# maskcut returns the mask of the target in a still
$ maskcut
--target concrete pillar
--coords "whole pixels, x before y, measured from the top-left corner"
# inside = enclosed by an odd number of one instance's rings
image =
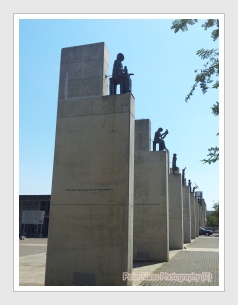
[[[143,119],[139,120],[135,120],[135,151],[144,151],[149,152],[151,144],[150,145],[151,139],[151,123],[149,119]]]
[[[198,200],[195,196],[195,216],[196,222],[195,231],[196,237],[199,237],[199,209],[198,204]]]
[[[49,228],[45,282],[45,286],[117,286],[132,285],[130,280],[123,281],[123,272],[132,272],[133,256],[132,250],[133,242],[133,211],[134,175],[134,98],[129,94],[106,96],[107,88],[106,79],[109,57],[109,53],[104,43],[62,49],[58,107],[57,116],[56,133]]]
[[[153,152],[149,151],[150,128],[150,124],[149,120],[136,120],[135,143],[135,163],[134,212],[134,223],[133,246],[133,257],[135,261],[169,261],[169,243],[168,200],[168,184],[169,162],[168,151],[161,151]]]
[[[201,224],[200,226],[204,228],[206,227],[206,203],[204,199],[202,199],[201,210]]]
[[[108,95],[108,79],[109,61],[109,52],[104,42],[92,44],[65,48],[61,50],[60,74],[59,85],[58,99],[66,101],[76,98],[99,96]]]
[[[184,238],[184,243],[190,243],[191,241],[191,216],[190,197],[190,187],[185,185],[183,187],[183,220]]]
[[[206,215],[206,204],[204,200],[205,199],[201,199],[199,202],[198,207],[199,205],[199,227],[201,227],[205,228],[206,224],[205,225]]]
[[[196,237],[196,223],[195,204],[195,200],[194,193],[192,192],[190,192],[190,202],[191,218],[191,239],[195,239]]]
[[[169,179],[169,249],[171,250],[182,249],[183,247],[184,240],[183,223],[183,203],[182,182],[182,178],[178,168],[176,169],[178,170],[173,173],[171,168],[170,170]]]

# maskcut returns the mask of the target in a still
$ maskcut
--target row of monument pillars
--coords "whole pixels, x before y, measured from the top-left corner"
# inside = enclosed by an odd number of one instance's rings
[[[184,242],[196,237],[196,232],[198,211],[192,203],[194,199],[187,192],[187,187],[182,187],[180,172],[171,173],[169,166],[169,151],[150,152],[150,120],[135,120],[134,97],[131,93],[108,95],[109,54],[105,42],[62,49],[61,56],[55,146],[51,199],[45,279],[45,286],[125,286],[132,285],[132,281],[122,275],[133,272],[133,260],[169,261],[169,249],[182,248]]]
[[[150,151],[150,120],[135,120],[135,157],[134,180],[134,222],[133,226],[134,230],[133,235],[133,260],[169,261],[169,196],[169,153],[166,151],[160,151],[154,152]]]

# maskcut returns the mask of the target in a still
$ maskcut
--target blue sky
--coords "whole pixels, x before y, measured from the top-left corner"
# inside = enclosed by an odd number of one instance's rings
[[[120,51],[125,57],[123,64],[128,67],[129,72],[134,73],[132,77],[132,92],[135,99],[135,119],[151,119],[151,139],[159,126],[170,131],[165,139],[166,145],[170,152],[170,163],[173,153],[177,153],[177,165],[181,170],[186,167],[185,176],[198,186],[198,191],[202,191],[209,211],[215,202],[223,202],[223,182],[219,176],[223,170],[222,164],[223,108],[223,98],[218,90],[211,89],[204,96],[198,87],[190,101],[186,103],[185,98],[194,82],[195,75],[194,70],[203,68],[204,62],[196,55],[196,51],[202,48],[210,49],[219,47],[219,42],[213,42],[210,35],[211,31],[205,31],[201,26],[205,19],[222,18],[222,14],[173,15],[163,14],[147,15],[143,14],[123,15],[110,14],[102,15],[60,15],[20,14],[15,16],[15,77],[19,75],[19,100],[18,93],[15,97],[15,113],[19,114],[19,123],[17,115],[15,125],[19,125],[19,191],[20,195],[50,194],[51,190],[54,150],[61,48],[100,42],[105,42],[109,50],[110,56],[110,63],[109,70],[111,75],[113,62]],[[174,33],[171,29],[172,20],[185,18],[200,18],[198,23],[192,26],[185,32]],[[206,158],[208,147],[220,146],[221,160],[213,165],[203,164],[201,160]],[[221,107],[220,117],[215,117],[211,112],[212,105],[219,100]],[[222,39],[220,39],[221,52],[223,47]],[[220,130],[220,141],[216,135]],[[222,76],[219,82],[222,86]]]

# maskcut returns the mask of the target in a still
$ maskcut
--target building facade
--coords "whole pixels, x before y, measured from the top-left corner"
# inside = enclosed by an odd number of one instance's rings
[[[51,195],[20,195],[19,198],[19,236],[34,237],[38,238],[39,237],[48,237],[49,213],[50,209],[50,205]]]

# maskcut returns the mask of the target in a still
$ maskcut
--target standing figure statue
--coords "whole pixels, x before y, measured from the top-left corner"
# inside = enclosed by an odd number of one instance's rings
[[[194,190],[198,188],[198,187],[195,182],[195,186],[193,188],[193,193],[196,191]]]
[[[116,94],[117,85],[120,85],[120,94],[127,93],[131,93],[132,91],[132,82],[130,76],[135,74],[131,73],[128,73],[128,70],[126,65],[123,69],[122,61],[124,60],[124,56],[121,52],[117,54],[117,58],[114,62],[112,74],[112,77],[108,80],[110,80],[110,95],[112,95]]]
[[[186,166],[183,170],[182,168],[182,184],[185,185],[185,174]]]
[[[160,127],[155,133],[154,137],[153,146],[153,151],[156,151],[156,145],[158,142],[159,146],[159,151],[166,150],[168,149],[166,148],[164,140],[163,140],[169,132],[168,132],[167,128],[166,131],[163,133],[162,134],[163,128]]]
[[[191,185],[192,185],[191,180],[188,180],[188,185],[190,189],[190,194],[192,192]]]
[[[173,154],[172,167],[172,171],[174,174],[176,170],[177,172],[176,160],[177,162],[177,154]]]

